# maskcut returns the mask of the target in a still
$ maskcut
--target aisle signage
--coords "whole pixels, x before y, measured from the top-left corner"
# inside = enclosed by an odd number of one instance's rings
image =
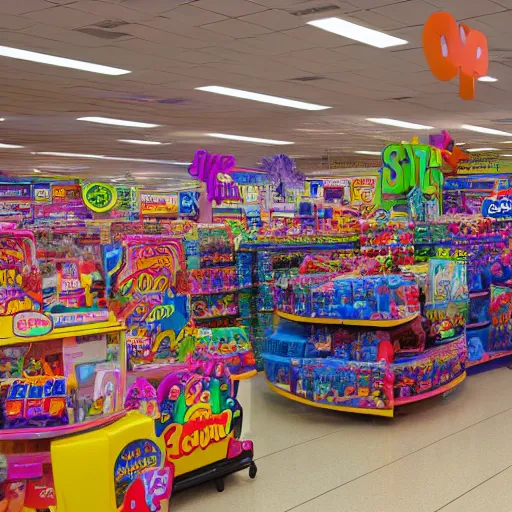
[[[115,206],[118,198],[117,191],[114,187],[108,184],[93,182],[82,187],[82,197],[85,205],[91,210],[97,213],[102,213],[107,212]]]
[[[502,190],[484,199],[482,203],[482,214],[483,216],[497,219],[510,218],[512,217],[512,189],[505,190]]]
[[[5,200],[18,200],[22,199],[27,200],[31,199],[31,194],[30,185],[12,184],[0,184],[0,199]]]
[[[141,213],[145,215],[164,214],[174,214],[178,213],[178,195],[174,193],[146,192],[141,192],[140,197]]]

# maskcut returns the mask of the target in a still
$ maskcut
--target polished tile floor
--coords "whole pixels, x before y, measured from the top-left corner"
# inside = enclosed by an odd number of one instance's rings
[[[294,403],[272,393],[267,387],[261,375],[250,381],[241,383],[239,398],[244,408],[244,437],[254,440],[258,470],[257,478],[250,481],[247,470],[225,479],[225,492],[217,493],[213,483],[185,491],[174,497],[171,503],[171,512],[210,512],[214,510],[225,512],[438,512],[512,512],[512,370],[502,367],[470,377],[447,398],[438,397],[402,408],[394,419],[376,418],[325,411]]]

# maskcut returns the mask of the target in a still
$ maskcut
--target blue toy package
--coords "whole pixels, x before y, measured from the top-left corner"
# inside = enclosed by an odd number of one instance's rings
[[[277,387],[290,392],[290,371],[291,359],[288,357],[284,357],[268,354],[264,354],[263,361],[264,359],[264,369],[267,380]]]
[[[389,319],[391,316],[391,303],[390,288],[388,278],[389,276],[382,276],[377,279],[375,291],[376,301],[376,314],[377,318],[382,319]]]
[[[342,278],[344,279],[336,279],[334,282],[334,303],[337,309],[336,314],[339,318],[345,318],[350,319],[354,317],[353,296],[353,279]]]
[[[266,339],[264,354],[270,354],[287,357],[300,358],[305,357],[306,347],[308,343],[308,336],[305,327],[301,324],[282,320],[273,334]]]
[[[470,297],[468,318],[467,323],[469,327],[473,326],[474,327],[490,322],[490,292],[481,292],[483,293]]]
[[[311,325],[306,348],[306,357],[327,357],[331,355],[332,347],[332,339],[331,328],[326,327],[315,326]]]
[[[265,252],[261,251],[257,253],[257,279],[258,283],[262,283],[270,281],[273,279],[272,264],[272,254],[269,252]]]
[[[242,288],[248,287],[252,285],[252,270],[254,258],[254,253],[242,253],[238,252],[237,257],[236,266],[237,270],[239,285]]]
[[[466,333],[468,352],[468,361],[480,361],[489,350],[489,333],[490,329],[488,326],[483,328],[471,329],[467,329]]]

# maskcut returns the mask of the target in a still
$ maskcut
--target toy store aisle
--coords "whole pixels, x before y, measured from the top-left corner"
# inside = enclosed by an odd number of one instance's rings
[[[319,512],[323,511],[366,512],[384,511],[405,512],[479,512],[485,510],[504,512],[512,511],[512,444],[509,439],[512,428],[512,404],[507,395],[512,374],[505,366],[494,371],[471,376],[447,398],[440,397],[407,406],[393,419],[343,414],[296,404],[269,391],[262,376],[241,384],[240,400],[244,407],[244,436],[254,440],[258,472],[255,480],[249,480],[247,470],[227,478],[224,492],[218,495],[212,483],[174,496],[171,505],[171,512],[210,512],[212,508],[226,512]]]

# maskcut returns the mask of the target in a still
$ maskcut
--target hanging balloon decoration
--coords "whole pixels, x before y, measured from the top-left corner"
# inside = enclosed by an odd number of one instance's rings
[[[449,81],[459,75],[459,94],[462,99],[469,100],[475,99],[475,80],[487,74],[488,66],[488,48],[486,36],[478,30],[474,30],[465,24],[458,24],[453,16],[446,12],[436,12],[430,16],[424,26],[422,39],[424,52],[427,62],[434,76],[442,81]]]
[[[296,168],[295,161],[286,155],[282,154],[277,154],[271,157],[264,157],[261,161],[264,168],[268,174],[270,181],[275,188],[277,195],[285,201],[287,198],[287,192],[294,190],[299,190],[303,189],[305,181],[305,175]]]

